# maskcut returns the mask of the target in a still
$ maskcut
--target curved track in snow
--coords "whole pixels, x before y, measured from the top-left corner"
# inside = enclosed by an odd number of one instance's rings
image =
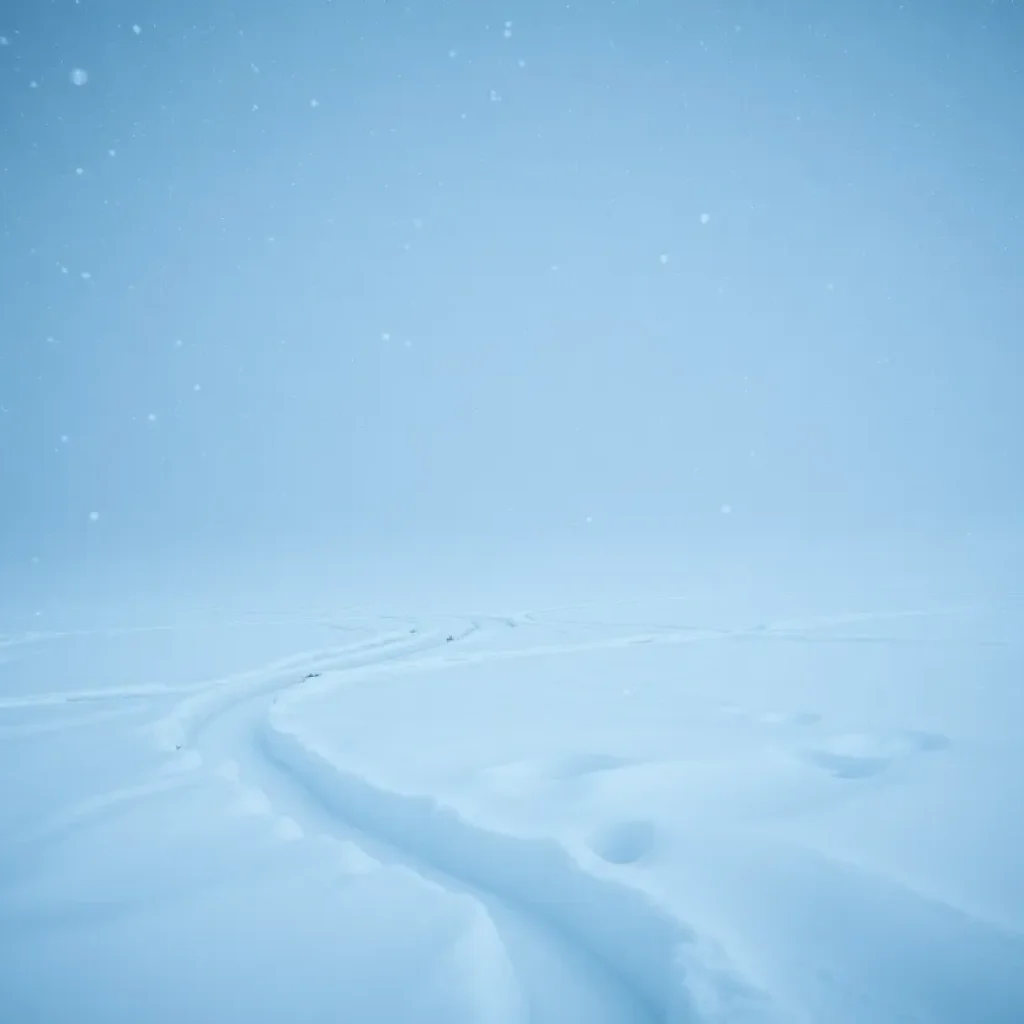
[[[402,866],[443,889],[475,899],[491,919],[528,1000],[530,1021],[578,1020],[601,1024],[667,1021],[676,1024],[732,1020],[757,1024],[777,1019],[769,999],[730,965],[717,947],[628,880],[619,851],[638,837],[610,836],[614,851],[604,858],[593,850],[569,849],[554,840],[520,836],[495,829],[430,796],[398,790],[351,768],[304,733],[299,705],[316,695],[405,673],[633,647],[764,639],[782,642],[827,639],[827,630],[923,613],[906,612],[841,615],[726,629],[599,622],[548,622],[543,615],[525,612],[516,615],[451,617],[439,625],[411,618],[375,618],[388,629],[356,642],[291,655],[254,670],[186,686],[133,686],[107,690],[36,694],[4,699],[0,707],[19,708],[75,702],[180,698],[154,726],[156,743],[169,757],[168,768],[206,772],[239,790],[240,806],[271,817],[282,840],[325,835],[352,840],[380,863]],[[132,802],[175,783],[168,776],[149,786],[130,787],[77,809],[84,814],[109,811],[112,803]],[[553,625],[575,628],[523,645],[524,627]],[[502,638],[515,636],[515,645],[503,646]]]
[[[237,813],[260,816],[280,841],[326,838],[346,841],[365,852],[365,863],[400,871],[463,902],[473,900],[499,940],[498,957],[510,967],[516,998],[495,997],[492,1024],[559,1024],[578,1020],[593,1024],[718,1024],[767,1024],[790,1018],[739,966],[742,951],[727,938],[735,963],[700,929],[717,927],[696,900],[675,909],[657,897],[656,857],[677,848],[661,844],[660,819],[637,817],[632,806],[584,833],[558,827],[559,839],[498,824],[488,816],[488,787],[439,798],[429,787],[387,781],[392,766],[385,757],[362,766],[353,752],[317,738],[318,697],[411,675],[420,691],[422,674],[461,667],[472,680],[475,667],[646,647],[698,644],[873,644],[993,647],[1014,642],[1006,626],[980,634],[897,621],[951,614],[948,610],[866,612],[749,623],[740,629],[665,623],[672,615],[630,622],[631,612],[588,615],[585,605],[503,615],[383,616],[355,613],[328,623],[312,611],[302,624],[328,628],[335,642],[325,647],[316,633],[308,649],[232,675],[175,685],[130,683],[106,688],[13,694],[0,698],[0,711],[10,712],[12,737],[76,724],[81,715],[144,714],[164,759],[153,779],[87,797],[33,828],[32,838],[65,832],[183,786],[215,794],[216,813]],[[831,730],[814,704],[761,706],[757,693],[739,694],[739,704],[723,704],[713,712],[739,720],[742,729],[785,731],[785,754],[808,768],[810,781],[827,776],[852,796],[913,766],[959,753],[960,734],[910,719],[881,734]],[[1019,949],[1019,934],[990,916],[989,906],[962,903],[957,890],[921,891],[858,862],[842,863],[828,847],[815,863],[825,873],[834,868],[838,906],[847,892],[893,893],[905,902],[906,932],[917,940],[917,921],[943,920],[953,936],[979,934],[1001,951]],[[558,778],[598,773],[630,763],[597,747],[553,766]],[[392,723],[390,687],[376,704],[331,702],[333,715],[377,706],[385,731]],[[2,638],[6,649],[90,633],[82,631]],[[699,880],[704,864],[682,858],[673,865]],[[97,706],[50,718],[55,705]],[[719,885],[717,861],[706,877]],[[475,723],[471,713],[460,718],[466,729]],[[417,743],[416,728],[403,733]]]
[[[312,695],[386,676],[451,666],[628,647],[637,644],[715,641],[743,635],[750,631],[659,629],[523,648],[460,650],[458,642],[486,629],[512,629],[517,619],[473,618],[451,634],[429,630],[385,634],[362,644],[299,656],[188,696],[157,726],[162,748],[185,760],[184,767],[205,767],[242,789],[252,811],[276,816],[279,834],[289,839],[324,834],[353,840],[380,862],[402,865],[435,884],[478,900],[491,918],[529,1001],[531,1021],[587,1020],[591,1024],[670,1021],[674,1024],[720,1019],[760,1022],[774,1019],[767,1000],[727,965],[720,951],[638,889],[623,882],[614,865],[546,839],[524,838],[489,829],[426,795],[401,793],[346,768],[306,739],[291,711]]]

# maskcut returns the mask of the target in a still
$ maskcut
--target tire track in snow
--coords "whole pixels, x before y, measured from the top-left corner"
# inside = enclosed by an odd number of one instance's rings
[[[159,748],[166,752],[183,750],[197,731],[211,719],[230,710],[234,705],[261,694],[284,690],[302,681],[320,676],[324,672],[358,668],[362,666],[381,666],[397,659],[437,647],[439,642],[435,634],[406,633],[387,633],[357,644],[325,649],[286,657],[264,667],[236,674],[203,686],[191,696],[180,702],[154,726]],[[470,627],[465,636],[476,627]]]
[[[189,773],[203,765],[203,759],[194,742],[198,732],[210,721],[253,697],[287,688],[307,676],[331,669],[381,663],[386,659],[427,650],[441,641],[428,635],[386,634],[359,643],[286,657],[263,667],[249,670],[211,681],[176,687],[126,687],[94,694],[39,694],[16,703],[16,699],[0,707],[15,708],[60,705],[81,700],[117,699],[188,694],[166,715],[150,726],[159,749],[174,756],[155,779],[92,795],[71,805],[19,837],[22,843],[45,841],[69,830],[121,812],[125,807],[190,784]]]
[[[114,687],[98,690],[62,691],[0,697],[0,710],[17,710],[30,708],[79,703],[102,703],[114,701],[147,700],[163,697],[177,697],[205,689],[211,684],[205,683],[176,686],[161,684],[143,684],[132,686]]]
[[[387,832],[364,828],[359,820],[348,818],[275,758],[266,740],[266,720],[273,708],[291,692],[315,686],[321,679],[304,677],[301,671],[324,664],[323,659],[308,655],[295,659],[300,670],[283,676],[277,672],[254,672],[235,682],[229,694],[188,700],[166,719],[172,733],[163,732],[164,747],[178,725],[186,728],[174,745],[184,769],[220,764],[218,773],[244,790],[241,806],[276,815],[292,840],[324,833],[360,844],[383,862],[402,867],[451,892],[472,896],[489,916],[522,979],[530,981],[531,1019],[556,1024],[577,1019],[600,1024],[653,1024],[666,1018],[586,947],[506,896],[452,873],[420,855],[415,847],[393,842]],[[450,651],[446,636],[461,640],[481,630],[483,619],[475,618],[462,628],[430,634],[425,631],[414,641],[390,646],[377,641],[341,664],[321,668],[342,684],[380,674],[394,674],[411,665],[433,664],[432,651]],[[565,999],[581,1012],[564,1015]],[[267,792],[277,795],[279,802],[267,799]],[[449,654],[442,662],[458,660]]]
[[[894,638],[858,635],[818,638],[817,631],[847,624],[952,614],[958,610],[908,611],[850,613],[732,628],[637,626],[641,633],[516,649],[481,651],[464,654],[437,654],[440,644],[418,644],[419,651],[428,655],[419,661],[403,661],[404,670],[417,671],[437,667],[613,649],[643,644],[670,645],[713,640],[738,639],[842,643],[895,642]],[[134,699],[149,699],[201,693],[276,672],[282,686],[296,681],[285,673],[300,670],[328,672],[345,667],[344,657],[380,643],[380,637],[361,644],[329,648],[278,660],[271,665],[216,680],[184,685],[144,684],[96,690],[59,691],[24,695],[0,696],[0,711],[81,702],[104,702]],[[491,615],[474,617],[454,639],[461,640],[481,629],[484,621],[498,621],[506,626],[551,624],[536,612],[521,612],[514,615]],[[601,629],[615,628],[606,622],[580,622],[573,624]],[[414,622],[409,616],[379,616],[393,621]],[[410,636],[407,632],[388,634],[393,641]],[[920,645],[937,644],[939,640],[921,639]],[[375,617],[366,612],[357,618],[370,620]],[[373,673],[382,666],[367,662]],[[333,663],[334,655],[343,660]]]
[[[626,992],[636,1008],[636,1021],[660,1021],[669,1024],[715,1024],[729,1022],[763,1024],[775,1020],[767,997],[747,983],[729,964],[723,952],[661,906],[647,893],[625,882],[595,856],[586,861],[553,840],[517,836],[486,828],[432,797],[398,792],[342,767],[330,755],[307,740],[279,707],[271,707],[260,736],[266,755],[300,788],[339,820],[398,851],[409,864],[420,865],[466,889],[496,900],[572,944],[587,962]]]
[[[430,651],[383,663],[372,659],[362,668],[334,669],[330,679],[301,680],[249,694],[249,745],[300,797],[286,796],[285,816],[301,836],[310,805],[349,835],[354,833],[390,850],[400,863],[449,888],[474,895],[483,903],[506,942],[505,916],[518,917],[546,945],[562,946],[563,971],[577,973],[574,983],[614,989],[617,1003],[631,1007],[623,1021],[707,1022],[721,1020],[770,1021],[767,1000],[728,966],[722,952],[592,855],[572,854],[556,842],[512,836],[489,830],[428,797],[398,793],[346,770],[306,742],[287,716],[296,703],[324,690],[378,676],[514,658],[615,648],[654,639],[646,635],[520,650],[479,651],[463,655]],[[673,642],[721,639],[733,634],[688,631]],[[194,731],[199,740],[222,713],[216,712]],[[477,622],[459,636],[480,628]]]
[[[369,864],[407,871],[457,898],[473,900],[492,924],[529,1006],[528,1019],[534,1024],[559,1024],[578,1020],[593,1024],[653,1024],[661,1018],[577,944],[494,893],[448,873],[421,857],[416,849],[392,843],[388,836],[365,828],[342,813],[282,765],[267,746],[264,733],[268,713],[274,706],[275,694],[261,694],[236,704],[227,712],[204,723],[194,736],[195,751],[223,779],[238,785],[241,799],[234,804],[241,814],[264,814],[273,820],[272,830],[281,838],[294,841],[326,837],[359,851]],[[302,684],[296,677],[290,688]]]
[[[767,997],[740,977],[717,948],[616,873],[615,867],[567,850],[554,841],[513,836],[488,829],[432,798],[398,792],[347,769],[304,739],[287,712],[297,701],[326,690],[380,676],[504,660],[608,650],[642,644],[675,644],[766,637],[785,639],[849,618],[839,616],[731,630],[652,627],[655,632],[513,649],[459,653],[443,647],[439,637],[385,637],[357,647],[298,656],[242,678],[226,688],[208,689],[181,703],[161,725],[162,747],[180,750],[188,743],[201,763],[197,739],[217,719],[261,699],[270,704],[249,723],[251,746],[297,790],[339,824],[393,850],[402,863],[448,881],[449,885],[527,917],[538,929],[564,938],[594,970],[616,980],[636,1009],[633,1019],[671,1022],[766,1021],[774,1018]],[[482,627],[479,619],[455,636],[459,640]],[[868,614],[848,617],[858,621],[890,617]],[[333,678],[308,679],[329,672]],[[525,624],[533,617],[514,617]]]

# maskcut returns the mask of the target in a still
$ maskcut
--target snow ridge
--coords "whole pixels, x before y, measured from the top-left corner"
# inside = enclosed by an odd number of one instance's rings
[[[397,792],[339,764],[331,755],[304,736],[285,706],[271,706],[259,736],[266,756],[335,816],[409,855],[410,859],[495,896],[576,943],[631,991],[649,1010],[649,1018],[671,1024],[766,1024],[777,1019],[766,996],[731,969],[723,953],[668,912],[648,894],[617,879],[612,868],[595,858],[591,864],[552,840],[512,835],[493,830],[431,797]]]

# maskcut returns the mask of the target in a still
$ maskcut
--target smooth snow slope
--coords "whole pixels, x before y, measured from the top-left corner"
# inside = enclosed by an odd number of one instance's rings
[[[0,845],[0,1003],[3,1019],[21,1022],[510,1022],[829,1022],[1014,1022],[1024,1019],[1024,801],[1022,612],[1009,597],[878,585],[888,604],[823,586],[817,599],[734,582],[616,599],[556,600],[455,611],[452,599],[409,613],[408,596],[395,595],[395,614],[329,604],[285,614],[209,612],[139,624],[138,614],[91,629],[81,621],[6,633],[0,647],[0,770],[4,779]]]

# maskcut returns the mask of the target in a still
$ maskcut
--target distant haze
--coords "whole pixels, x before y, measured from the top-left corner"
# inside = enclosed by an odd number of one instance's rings
[[[192,2],[47,4],[14,0],[0,11],[0,556],[7,566],[79,558],[89,549],[124,558],[159,552],[486,539],[499,546],[551,535],[664,536],[1001,529],[1019,524],[1024,506],[1024,7],[1010,2],[586,2]]]

